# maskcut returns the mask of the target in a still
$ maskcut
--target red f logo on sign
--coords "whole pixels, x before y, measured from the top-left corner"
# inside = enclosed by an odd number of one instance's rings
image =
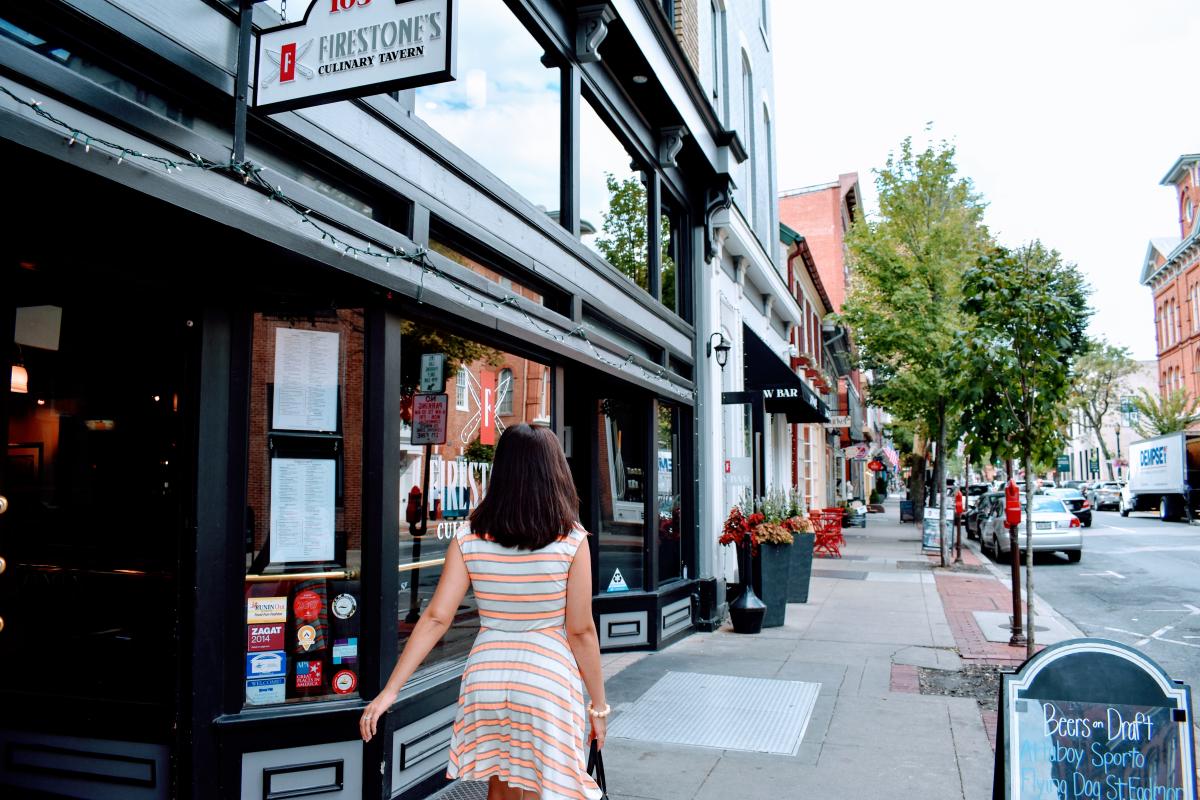
[[[279,61],[280,69],[280,83],[288,82],[295,79],[297,46],[294,42],[282,46],[280,52],[280,57]]]
[[[496,373],[488,371],[483,371],[480,376],[479,384],[479,400],[481,417],[480,426],[480,443],[486,445],[494,445],[496,437],[495,417]]]

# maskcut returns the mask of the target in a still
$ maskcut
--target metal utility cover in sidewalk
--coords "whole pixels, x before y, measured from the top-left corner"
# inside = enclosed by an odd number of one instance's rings
[[[488,785],[486,781],[456,781],[449,786],[428,798],[428,800],[486,800],[488,791]]]
[[[620,713],[611,726],[608,736],[664,743],[786,755],[796,754],[811,717],[821,684],[815,683],[679,672],[668,672],[641,697]]]

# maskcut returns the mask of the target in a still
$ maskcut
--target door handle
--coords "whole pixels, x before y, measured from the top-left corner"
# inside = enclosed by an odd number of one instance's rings
[[[2,632],[4,628],[4,622],[3,618],[0,618],[0,632]]]
[[[3,514],[7,511],[9,503],[7,498],[0,494],[0,514]]]
[[[0,557],[0,574],[4,573],[7,567],[7,561],[2,557]]]

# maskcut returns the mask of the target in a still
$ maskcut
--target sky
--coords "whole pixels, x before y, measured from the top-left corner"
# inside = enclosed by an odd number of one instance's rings
[[[772,21],[779,183],[781,190],[834,181],[840,173],[858,171],[868,212],[876,210],[873,170],[910,134],[919,145],[932,138],[955,144],[960,173],[972,179],[988,204],[985,221],[1001,244],[1014,245],[1037,238],[1077,263],[1093,288],[1091,333],[1129,348],[1136,359],[1155,358],[1152,293],[1138,281],[1150,238],[1180,235],[1175,191],[1158,183],[1181,154],[1200,152],[1200,110],[1194,83],[1200,39],[1200,3],[1196,0],[1142,0],[1132,3],[1103,0],[1016,0],[989,4],[947,0],[824,2],[773,0]]]

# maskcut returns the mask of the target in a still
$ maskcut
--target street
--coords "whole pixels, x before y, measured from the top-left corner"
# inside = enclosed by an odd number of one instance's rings
[[[1089,636],[1107,638],[1133,646],[1155,660],[1174,678],[1200,689],[1200,527],[1161,522],[1151,514],[1131,514],[1127,519],[1108,511],[1095,513],[1092,527],[1084,530],[1084,553],[1081,563],[1071,564],[1056,554],[1039,558],[1035,574],[1035,591]],[[1193,693],[1193,713],[1198,708]]]

